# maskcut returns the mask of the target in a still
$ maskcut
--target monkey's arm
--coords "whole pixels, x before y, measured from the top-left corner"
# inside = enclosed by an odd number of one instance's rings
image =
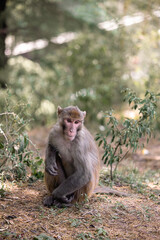
[[[69,201],[71,200],[66,197],[67,196],[73,193],[77,190],[86,185],[91,179],[91,173],[89,169],[87,169],[87,166],[85,166],[81,163],[83,165],[79,165],[78,169],[76,169],[76,171],[64,181],[53,191],[52,195],[54,199],[57,199],[61,201],[66,203],[71,202]]]
[[[56,157],[57,153],[56,148],[49,143],[46,150],[45,163],[45,171],[52,175],[58,175],[57,169],[58,171],[58,169],[56,161]]]

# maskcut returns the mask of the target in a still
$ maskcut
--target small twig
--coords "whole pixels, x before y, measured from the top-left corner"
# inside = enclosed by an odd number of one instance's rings
[[[14,112],[6,112],[4,113],[0,113],[0,116],[6,115],[10,115],[17,116]]]
[[[8,225],[6,228],[0,229],[0,232],[6,231],[8,229]]]
[[[4,137],[8,145],[8,139],[1,127],[0,128],[0,132]]]
[[[9,226],[10,222],[10,221],[3,217],[3,218]]]
[[[0,201],[14,201],[12,199],[4,198],[0,198]]]
[[[110,175],[112,181],[113,179],[113,162],[110,166]],[[121,140],[120,140],[115,148],[115,150],[113,154],[114,157],[118,148],[121,144],[120,145]]]
[[[26,127],[24,126],[26,125],[30,122],[32,121],[30,120],[26,121],[25,121],[23,125],[18,128],[17,131],[18,133],[22,128]]]
[[[12,201],[20,199],[17,197],[12,196],[14,197],[10,197],[6,198],[0,197],[0,200],[3,201]]]
[[[41,227],[47,234],[48,232],[45,227],[44,228],[41,224]]]
[[[129,148],[128,150],[123,156],[120,160],[118,163],[117,161],[117,163],[114,170],[114,175],[116,171],[119,164],[126,156],[130,150]]]
[[[114,157],[118,148],[121,144],[120,145],[121,140],[120,140],[115,148],[115,150],[113,154]]]
[[[40,155],[35,144],[28,138],[28,139],[31,144],[35,149],[39,157],[40,157]]]
[[[11,196],[13,197],[9,197],[6,199],[15,199],[16,200],[20,199],[20,198],[16,196]]]
[[[93,210],[89,211],[88,211],[82,214],[84,216],[88,214],[93,215],[94,215],[93,212]],[[78,217],[81,218],[85,218],[83,217]]]
[[[128,149],[128,150],[120,160],[119,162],[120,162],[125,158],[128,153],[129,153],[130,149]]]

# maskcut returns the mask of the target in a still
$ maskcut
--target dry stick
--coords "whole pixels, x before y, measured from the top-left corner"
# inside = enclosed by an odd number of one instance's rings
[[[6,231],[8,229],[8,225],[6,228],[0,229],[0,232]]]
[[[4,158],[6,159],[0,164],[0,168],[6,163],[8,158]]]
[[[6,112],[4,113],[0,113],[0,116],[6,115],[10,115],[17,116],[14,112]]]
[[[126,156],[129,152],[131,150],[129,149],[123,156],[120,160],[116,165],[114,170],[114,174],[116,172],[118,165]]]
[[[111,180],[113,180],[113,172],[112,163],[110,166],[110,172]],[[113,156],[115,156],[115,154],[117,150],[120,145],[120,141],[119,141],[115,149]]]
[[[34,144],[28,137],[28,139],[31,144],[35,149],[39,157],[41,157],[37,149],[36,144]]]
[[[3,128],[0,128],[0,132],[4,137],[8,145],[8,139],[3,130],[1,129]]]
[[[6,112],[4,113],[0,113],[0,117],[1,116],[13,115],[14,117],[17,116],[19,115],[17,115],[13,112]],[[7,137],[1,127],[0,129],[0,133],[2,133],[8,145],[8,141]],[[6,124],[8,127],[8,121],[6,118]]]

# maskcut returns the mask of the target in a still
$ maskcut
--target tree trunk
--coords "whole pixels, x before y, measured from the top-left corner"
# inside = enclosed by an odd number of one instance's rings
[[[7,30],[6,18],[5,14],[6,4],[7,0],[0,0],[0,88],[6,88],[6,80],[4,76],[5,75],[1,73],[2,69],[3,71],[7,63],[7,57],[5,55],[5,41],[7,33],[6,28]]]

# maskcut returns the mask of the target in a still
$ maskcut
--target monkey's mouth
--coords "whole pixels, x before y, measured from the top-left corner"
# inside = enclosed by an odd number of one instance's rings
[[[75,136],[76,135],[72,135],[66,134],[66,138],[71,141],[74,140]]]

